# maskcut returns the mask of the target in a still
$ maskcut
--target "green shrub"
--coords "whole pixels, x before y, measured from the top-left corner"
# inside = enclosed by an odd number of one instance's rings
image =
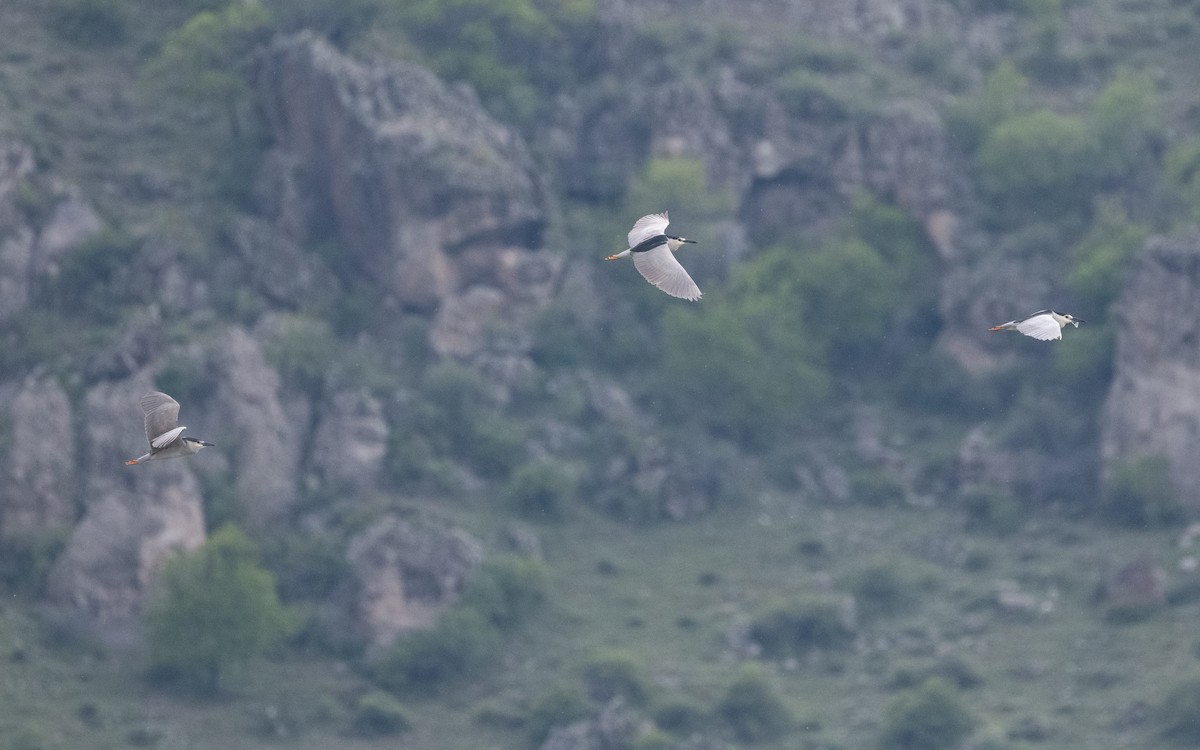
[[[544,565],[531,558],[512,555],[504,555],[487,561],[476,571],[464,591],[460,602],[462,606],[473,610],[498,629],[503,630],[511,629],[524,620],[544,602],[546,593],[546,575]]]
[[[161,573],[161,593],[148,607],[146,616],[152,663],[160,673],[175,674],[208,691],[216,691],[223,668],[263,654],[293,630],[295,623],[292,613],[278,601],[273,575],[258,566],[254,547],[247,537],[235,526],[226,526],[214,533],[200,549],[173,557]]]
[[[596,0],[567,0],[548,4],[531,0],[414,0],[386,6],[392,19],[405,34],[409,43],[421,52],[429,66],[444,79],[469,81],[487,105],[502,111],[508,118],[527,119],[536,111],[537,89],[550,90],[586,79],[592,69],[586,65],[589,35],[595,31]]]
[[[374,678],[387,690],[400,694],[434,695],[451,683],[462,679],[479,670],[488,662],[498,643],[498,632],[483,615],[471,608],[455,608],[445,611],[433,628],[402,634],[373,668]]]
[[[495,414],[486,414],[481,416],[471,425],[471,436],[460,445],[460,452],[480,475],[489,478],[503,478],[525,457],[527,430],[523,423]]]
[[[758,616],[751,622],[749,632],[750,638],[761,646],[765,655],[776,658],[803,654],[814,649],[839,649],[848,647],[854,639],[855,631],[847,610],[846,602],[840,598],[829,596],[814,596],[779,605]]]
[[[396,735],[411,728],[412,721],[405,707],[392,696],[382,691],[371,691],[364,694],[357,700],[351,724],[352,733],[361,737],[380,737]]]
[[[592,713],[591,703],[576,689],[558,689],[550,692],[539,699],[531,708],[527,723],[530,731],[531,745],[539,748],[555,727],[564,726],[588,717]]]
[[[880,745],[883,750],[941,750],[956,747],[975,727],[976,721],[956,690],[943,680],[936,678],[926,681],[921,687],[899,694],[886,706]]]
[[[1147,228],[1129,221],[1122,206],[1118,202],[1110,201],[1101,204],[1092,225],[1073,249],[1073,264],[1066,280],[1068,284],[1079,296],[1080,305],[1098,312],[1104,311],[1117,300],[1128,264],[1144,244],[1150,233]]]
[[[115,46],[124,41],[127,35],[129,19],[125,10],[119,0],[54,0],[49,6],[47,16],[51,30],[64,40],[82,46]]]
[[[1184,509],[1177,496],[1170,477],[1170,463],[1165,457],[1154,455],[1120,460],[1114,463],[1102,492],[1100,510],[1102,516],[1109,521],[1120,526],[1145,528],[1167,526],[1182,522],[1185,518]]]
[[[20,593],[37,597],[41,595],[51,568],[69,538],[71,528],[63,527],[18,534],[14,533],[4,536],[0,549],[0,588],[14,594]]]
[[[1025,512],[1021,504],[1011,492],[1002,488],[990,486],[981,486],[964,491],[961,497],[961,502],[966,513],[966,527],[968,531],[997,534],[1002,536],[1012,534],[1019,530],[1025,519]]]
[[[574,471],[558,462],[544,460],[523,465],[515,471],[505,487],[503,493],[505,500],[519,515],[530,520],[559,521],[564,518],[576,496],[578,481]]]
[[[1200,679],[1193,678],[1175,685],[1166,695],[1158,706],[1156,712],[1156,720],[1163,735],[1174,740],[1181,745],[1193,747],[1200,743]]]
[[[857,610],[866,617],[895,615],[912,609],[919,600],[918,591],[925,583],[913,565],[893,560],[866,565],[854,573],[850,582],[850,589],[854,596]]]
[[[1146,74],[1124,71],[1116,76],[1097,96],[1092,105],[1092,119],[1099,143],[1099,168],[1110,177],[1119,178],[1142,166],[1156,163],[1156,144],[1162,139],[1163,127],[1162,114],[1154,81]]]
[[[1200,218],[1200,137],[1189,137],[1172,144],[1164,157],[1164,174],[1167,185],[1184,204],[1194,218]]]
[[[643,732],[636,736],[630,746],[630,750],[675,750],[677,744],[674,739],[662,732],[652,728]]]
[[[845,86],[836,79],[802,68],[797,68],[783,74],[776,79],[776,87],[780,101],[786,111],[794,117],[835,121],[848,119],[853,110],[853,106],[846,96]]]
[[[1030,109],[1029,80],[1020,73],[1012,62],[1006,60],[999,64],[988,73],[981,88],[972,94],[961,98],[946,114],[947,128],[951,135],[959,141],[967,152],[972,153],[979,147],[988,132],[998,123]]]
[[[658,706],[653,713],[653,718],[656,726],[674,735],[687,736],[700,732],[709,723],[709,714],[703,707],[687,701],[679,700],[670,700]]]
[[[605,702],[620,696],[628,703],[635,706],[643,705],[648,701],[649,691],[636,660],[632,655],[622,652],[611,652],[599,656],[586,663],[583,668],[583,679],[587,693],[594,701]]]
[[[131,296],[126,277],[129,269],[136,266],[141,244],[139,240],[121,231],[111,228],[104,228],[89,237],[63,257],[58,275],[46,288],[51,307],[70,317],[86,320],[89,324],[118,322],[127,305],[139,301]]]
[[[882,470],[867,469],[854,472],[850,478],[850,489],[851,497],[854,501],[873,508],[896,507],[903,506],[907,497],[905,489],[902,483]]]
[[[793,724],[793,718],[770,681],[758,669],[746,669],[736,681],[730,685],[716,707],[718,713],[728,724],[737,738],[742,742],[753,743],[777,739],[789,730]]]
[[[1051,211],[1074,211],[1088,206],[1095,187],[1095,166],[1096,144],[1085,123],[1080,119],[1043,109],[1026,114],[1015,115],[997,124],[987,135],[976,157],[981,182],[987,193],[1005,209]]]
[[[281,318],[281,325],[276,335],[267,342],[264,348],[267,359],[279,372],[285,384],[315,394],[322,385],[331,362],[336,361],[338,356],[337,342],[328,324],[323,320],[301,315],[286,315]]]

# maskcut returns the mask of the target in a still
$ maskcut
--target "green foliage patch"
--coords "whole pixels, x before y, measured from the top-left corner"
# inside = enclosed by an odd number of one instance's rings
[[[927,680],[921,687],[898,694],[886,707],[880,745],[883,750],[948,750],[957,746],[974,728],[977,721],[955,688],[941,678]]]
[[[759,669],[747,668],[740,677],[730,685],[716,707],[717,713],[729,726],[739,741],[750,743],[766,742],[779,738],[793,726],[794,720],[789,709],[780,697],[776,688]]]
[[[206,691],[218,690],[222,671],[229,666],[262,655],[294,629],[292,614],[277,599],[274,576],[257,565],[254,546],[236,526],[226,526],[214,533],[199,550],[178,555],[168,562],[161,575],[161,592],[145,613],[152,663],[162,673],[172,674]]]

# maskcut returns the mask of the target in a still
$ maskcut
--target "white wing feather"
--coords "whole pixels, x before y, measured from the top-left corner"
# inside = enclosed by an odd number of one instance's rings
[[[1062,339],[1062,328],[1051,314],[1040,314],[1021,321],[1016,324],[1017,331],[1038,340],[1057,340]]]
[[[632,248],[645,240],[658,235],[664,234],[669,222],[667,212],[652,214],[640,218],[633,226],[628,235],[629,248]]]
[[[186,428],[185,426],[179,426],[152,439],[149,443],[153,449],[162,449],[176,440],[183,433]]]
[[[650,250],[633,254],[635,268],[651,283],[669,295],[691,301],[700,299],[702,294],[698,287],[667,246],[664,244]]]

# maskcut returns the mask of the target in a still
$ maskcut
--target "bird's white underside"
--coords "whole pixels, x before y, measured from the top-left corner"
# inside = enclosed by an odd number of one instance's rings
[[[652,284],[669,295],[691,301],[699,300],[703,294],[682,265],[678,262],[669,248],[664,244],[645,252],[633,253],[633,259],[637,270]]]
[[[1050,314],[1043,314],[1034,316],[1016,323],[1016,330],[1023,334],[1039,340],[1055,340],[1062,339],[1062,327]]]

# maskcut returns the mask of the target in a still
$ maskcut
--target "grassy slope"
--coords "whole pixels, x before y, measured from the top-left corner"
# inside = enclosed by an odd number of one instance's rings
[[[452,736],[456,748],[525,747],[525,731],[484,726],[472,718],[484,704],[520,714],[554,687],[578,687],[581,666],[600,652],[617,649],[634,656],[653,687],[653,703],[684,700],[710,708],[739,671],[726,639],[731,626],[779,598],[846,589],[846,581],[867,561],[927,565],[918,607],[905,614],[866,622],[854,650],[812,655],[792,665],[767,664],[787,701],[808,728],[799,733],[819,746],[866,747],[874,743],[896,670],[931,667],[948,655],[965,660],[984,681],[965,696],[988,730],[1001,733],[1035,723],[1050,734],[1038,747],[1165,747],[1150,724],[1118,728],[1117,720],[1139,702],[1155,703],[1167,687],[1196,674],[1196,603],[1171,607],[1136,625],[1109,625],[1091,596],[1102,574],[1138,556],[1150,556],[1172,572],[1172,585],[1182,583],[1174,532],[1118,532],[1085,524],[1064,530],[1065,522],[1032,520],[1022,533],[1009,537],[963,535],[955,513],[946,510],[809,507],[790,497],[770,497],[758,507],[727,511],[694,523],[636,530],[580,511],[572,523],[542,529],[551,582],[551,605],[507,644],[494,667],[438,699],[409,700],[415,723],[403,746],[434,750]],[[344,737],[353,698],[367,687],[341,664],[328,658],[294,656],[230,676],[226,697],[202,701],[156,688],[146,679],[138,656],[92,649],[63,640],[18,602],[8,602],[0,619],[0,745],[37,737],[39,747],[124,747],[131,736],[150,731],[161,748],[253,748],[275,744],[267,709],[274,705],[291,735],[288,746],[315,749],[337,743],[372,745]],[[1055,606],[1039,616],[1005,613],[994,606],[994,592],[1005,579]],[[482,532],[498,518],[466,512],[462,521]],[[819,541],[825,552],[815,556],[798,550],[799,541]],[[961,564],[968,557],[991,560],[987,568],[970,572]],[[600,561],[615,563],[615,572],[600,572]],[[716,584],[701,582],[704,573],[716,573]],[[794,735],[777,746],[794,747]]]

